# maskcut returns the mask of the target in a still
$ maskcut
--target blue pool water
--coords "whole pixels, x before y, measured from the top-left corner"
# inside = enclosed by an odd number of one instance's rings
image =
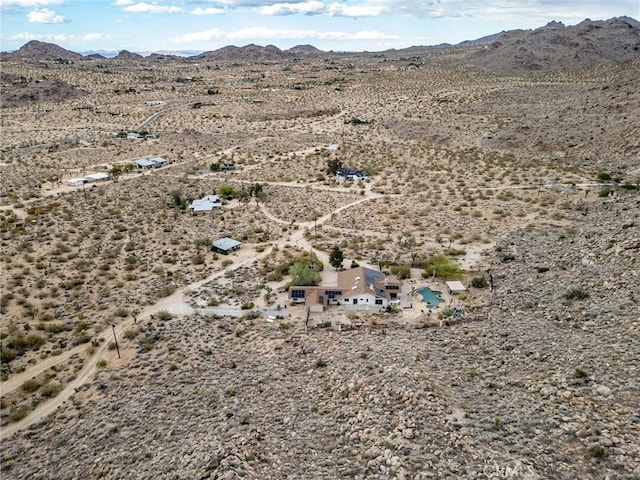
[[[424,302],[428,304],[432,308],[436,308],[444,300],[440,296],[441,292],[437,291],[433,291],[427,287],[422,287],[418,289],[417,288],[416,293],[419,293],[422,297]]]

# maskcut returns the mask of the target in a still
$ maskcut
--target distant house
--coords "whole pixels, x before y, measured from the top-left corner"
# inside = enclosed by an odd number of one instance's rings
[[[338,150],[339,149],[339,145],[337,144],[331,144],[324,147],[325,151],[334,152]]]
[[[77,144],[79,139],[76,137],[64,137],[59,140],[61,144],[71,145],[72,144]]]
[[[364,181],[369,180],[371,176],[369,173],[360,171],[354,169],[346,168],[342,168],[337,171],[336,176],[339,181]]]
[[[220,165],[220,169],[223,170],[233,170],[237,167],[236,166],[234,162],[226,162],[228,163],[223,163]]]
[[[154,100],[152,101],[145,101],[145,105],[148,106],[153,106],[151,107],[159,106],[163,105],[165,103],[164,101]]]
[[[386,275],[381,272],[364,267],[358,267],[337,273],[337,284],[328,286],[291,286],[289,290],[289,299],[298,303],[303,303],[313,311],[323,311],[326,306],[333,305],[340,305],[351,309],[366,310],[378,310],[400,303],[401,291],[401,283],[395,275]]]
[[[86,178],[96,182],[106,181],[111,179],[111,176],[107,173],[103,172],[99,172],[99,173],[90,174],[85,177]]]
[[[106,181],[111,179],[111,176],[107,173],[101,172],[99,173],[90,174],[84,177],[72,178],[66,181],[70,184],[74,186],[81,186],[85,184],[98,182],[101,181]]]
[[[157,157],[150,158],[151,161],[154,162],[156,168],[159,167],[164,166],[167,162],[167,160],[162,157],[157,156]]]
[[[142,134],[135,132],[129,132],[126,137],[127,139],[140,140],[145,138]]]
[[[193,213],[200,212],[206,212],[222,208],[222,203],[217,195],[207,195],[202,198],[195,200],[187,207],[192,210]]]
[[[154,157],[149,159],[143,159],[145,158],[134,160],[133,162],[137,167],[143,169],[158,168],[166,164],[167,160],[161,157]]]
[[[229,237],[224,237],[216,240],[212,243],[212,250],[224,254],[228,254],[239,249],[242,243]]]

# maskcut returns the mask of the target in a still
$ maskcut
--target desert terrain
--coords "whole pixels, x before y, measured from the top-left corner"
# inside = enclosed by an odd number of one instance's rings
[[[0,168],[2,404],[0,414],[2,478],[278,479],[289,478],[424,479],[432,478],[629,479],[640,477],[640,100],[640,55],[587,61],[561,69],[497,61],[493,48],[484,57],[477,47],[344,54],[317,52],[269,60],[239,55],[235,58],[76,58],[59,62],[43,48],[36,55],[3,57]],[[293,262],[322,261],[321,280],[329,285],[338,275],[328,259],[335,246],[344,253],[343,268],[357,264],[405,274],[406,307],[397,312],[364,312],[335,307],[307,316],[304,306],[288,303],[286,287]],[[437,256],[457,265],[467,290],[463,296],[447,295],[444,279],[427,270]],[[190,214],[189,201],[227,191],[220,210]],[[367,180],[340,182],[329,170],[333,162],[372,174]],[[443,293],[444,302],[433,310],[411,291],[424,285]],[[243,242],[239,250],[226,255],[210,250],[211,241],[226,236]],[[67,180],[103,171],[113,176],[108,180],[74,187]],[[134,160],[157,157],[168,160],[161,168],[136,169]],[[455,307],[465,308],[462,319],[449,321]],[[126,138],[139,131],[145,139]]]

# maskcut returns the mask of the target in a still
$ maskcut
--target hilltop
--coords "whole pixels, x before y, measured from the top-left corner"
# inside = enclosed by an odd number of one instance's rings
[[[640,22],[628,17],[618,17],[595,21],[587,19],[575,26],[565,26],[562,22],[552,21],[538,29],[503,31],[476,39],[463,41],[455,45],[443,44],[436,46],[414,46],[403,49],[389,51],[417,53],[434,49],[449,49],[465,51],[462,61],[496,71],[541,71],[577,68],[605,61],[622,61],[640,57]],[[169,60],[183,58],[189,58],[202,61],[271,62],[287,61],[300,56],[327,55],[336,56],[351,55],[358,52],[346,54],[322,51],[311,45],[300,45],[284,50],[272,45],[263,46],[251,44],[240,47],[231,45],[214,50],[177,57],[169,52],[152,53],[146,57],[123,49],[116,55],[110,55],[106,52],[92,52],[87,56],[67,50],[54,44],[35,41],[30,41],[14,53],[2,53],[2,60],[44,61],[48,60],[69,61],[88,59],[116,58],[120,60],[140,60],[144,58]]]

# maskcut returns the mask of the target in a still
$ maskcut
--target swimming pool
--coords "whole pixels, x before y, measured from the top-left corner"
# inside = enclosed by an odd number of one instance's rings
[[[444,301],[440,296],[441,292],[437,291],[433,291],[426,286],[420,288],[415,291],[422,296],[424,302],[428,304],[432,308],[437,308],[440,303]]]

